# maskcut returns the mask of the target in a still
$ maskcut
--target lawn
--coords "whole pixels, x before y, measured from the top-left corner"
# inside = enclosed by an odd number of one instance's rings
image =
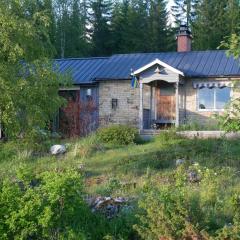
[[[0,143],[0,176],[3,177],[8,175],[13,176],[18,168],[24,167],[30,170],[28,171],[39,173],[46,170],[52,170],[56,169],[63,170],[67,168],[83,168],[89,188],[94,187],[101,188],[101,185],[108,183],[109,179],[116,178],[120,181],[128,182],[135,182],[140,186],[142,178],[146,175],[147,171],[151,171],[152,175],[158,178],[162,175],[168,174],[171,170],[176,168],[175,164],[177,159],[183,159],[190,163],[198,163],[205,167],[211,168],[230,167],[236,169],[236,172],[240,167],[240,140],[214,139],[207,139],[203,140],[199,139],[187,139],[178,137],[173,133],[168,134],[162,134],[154,138],[150,141],[126,146],[109,145],[101,143],[96,140],[95,136],[91,136],[85,139],[64,141],[68,149],[65,155],[57,157],[51,156],[47,150],[37,154],[25,149],[21,146],[12,142],[4,143]]]

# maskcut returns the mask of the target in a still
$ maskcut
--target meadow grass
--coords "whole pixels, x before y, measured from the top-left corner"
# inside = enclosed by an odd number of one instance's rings
[[[211,168],[218,168],[228,166],[238,171],[240,167],[240,144],[239,140],[216,139],[186,139],[178,136],[173,133],[162,133],[150,141],[126,146],[120,146],[104,144],[100,143],[94,135],[81,139],[69,140],[65,140],[68,149],[66,154],[62,156],[56,157],[49,154],[48,150],[42,153],[35,153],[19,144],[12,142],[0,143],[0,177],[10,176],[14,176],[17,170],[21,167],[27,168],[34,173],[39,173],[48,170],[56,170],[63,171],[68,168],[76,168],[80,170],[83,168],[86,179],[88,190],[91,194],[102,193],[106,193],[110,194],[110,191],[123,194],[135,193],[143,186],[148,170],[157,181],[165,181],[165,179],[175,167],[176,159],[183,159],[190,163],[196,162],[203,166]],[[116,186],[111,186],[113,178],[117,180],[122,187]],[[126,183],[132,183],[133,187],[131,185]]]

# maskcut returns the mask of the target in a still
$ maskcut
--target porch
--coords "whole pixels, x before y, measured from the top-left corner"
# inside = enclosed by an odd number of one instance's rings
[[[171,126],[179,126],[179,87],[183,82],[181,77],[185,75],[178,70],[173,68],[160,60],[156,58],[156,60],[134,72],[134,75],[138,77],[139,81],[139,98],[140,102],[139,107],[139,128],[140,132],[145,129],[160,129],[165,128]],[[150,94],[145,94],[147,88],[149,93]]]
[[[173,126],[179,126],[179,109],[178,104],[179,106],[178,97],[179,93],[178,92],[178,83],[170,83],[160,80],[145,84],[143,84],[140,88],[140,103],[139,116],[140,130],[147,129],[161,129]],[[146,87],[149,93],[146,95]]]

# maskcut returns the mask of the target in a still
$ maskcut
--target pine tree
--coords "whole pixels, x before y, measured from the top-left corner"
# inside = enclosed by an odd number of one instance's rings
[[[65,54],[66,50],[66,39],[68,35],[68,32],[70,24],[70,17],[69,10],[71,7],[71,0],[55,0],[54,2],[54,6],[56,17],[56,42],[57,56],[63,58],[67,56]]]
[[[234,6],[229,2],[233,3],[233,1],[223,0],[202,0],[198,7],[196,12],[197,14],[196,19],[193,25],[192,24],[192,29],[194,37],[194,48],[198,50],[215,49],[219,46],[221,41],[223,40],[225,36],[229,36],[239,24],[239,20],[237,16],[239,12],[239,3],[235,2]],[[233,10],[236,14],[231,14]],[[236,13],[236,9],[238,9]]]
[[[130,4],[129,0],[123,0],[123,2],[117,2],[114,7],[113,11],[112,22],[112,37],[113,45],[112,45],[114,54],[115,53],[124,53],[129,51],[129,49],[127,45],[128,43],[128,39],[127,30],[129,26],[129,22],[128,20]]]
[[[226,19],[230,33],[232,34],[235,33],[239,33],[240,22],[239,17],[240,19],[240,4],[239,0],[228,0],[227,4],[226,13]]]
[[[149,22],[148,30],[149,44],[149,51],[163,51],[172,50],[175,40],[174,41],[174,36],[170,30],[169,26],[167,25],[168,19],[168,14],[166,8],[166,2],[163,0],[151,0],[150,5],[148,22]]]
[[[65,55],[69,57],[80,57],[87,56],[89,53],[89,45],[87,41],[86,32],[86,19],[84,15],[85,14],[81,12],[81,6],[79,2],[79,0],[73,0],[72,3],[72,9],[70,9],[69,20],[68,34],[66,38],[66,51]]]
[[[91,12],[89,14],[89,20],[91,28],[90,29],[89,33],[91,37],[92,45],[93,49],[92,50],[92,55],[97,56],[103,56],[110,55],[112,52],[111,46],[112,46],[111,34],[110,23],[111,23],[112,1],[104,0],[92,0],[90,3]]]
[[[128,28],[126,29],[127,39],[127,44],[126,46],[128,50],[129,48],[129,52],[147,52],[149,48],[148,43],[149,45],[148,32],[148,28],[149,6],[149,1],[147,0],[132,0],[131,5],[128,12]]]
[[[199,0],[174,0],[174,4],[171,9],[172,11],[173,16],[175,17],[175,21],[176,27],[178,27],[182,24],[185,24],[190,27],[195,18],[196,14],[196,8],[199,2]]]

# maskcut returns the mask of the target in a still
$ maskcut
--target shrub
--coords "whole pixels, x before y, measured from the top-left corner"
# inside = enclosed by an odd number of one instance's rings
[[[105,218],[105,216],[96,213],[92,213],[90,207],[85,203],[84,196],[83,180],[81,175],[77,172],[73,170],[57,171],[47,171],[40,174],[36,175],[29,169],[22,167],[17,174],[17,180],[9,179],[5,179],[0,182],[0,239],[6,240],[11,239],[28,240],[26,239],[39,240],[61,240],[66,239],[70,240],[101,239],[117,239],[130,239],[135,233],[132,228],[133,223],[135,223],[135,215],[133,211],[121,212],[119,216],[110,220]]]
[[[126,145],[130,144],[135,143],[138,141],[139,137],[137,130],[135,128],[123,125],[112,125],[112,126],[104,128],[99,129],[97,132],[97,136],[99,140],[105,143],[115,144],[122,145]]]
[[[83,190],[82,177],[77,173],[71,170],[64,172],[45,172],[36,177],[36,179],[32,179],[33,176],[26,171],[18,174],[21,178],[14,182],[5,179],[1,184],[0,199],[0,206],[1,210],[0,217],[0,231],[1,239],[83,239],[87,234],[84,227],[85,221],[85,217],[89,216],[89,210],[83,200]],[[81,229],[77,229],[76,226],[81,226]]]
[[[192,239],[213,240],[227,239],[232,240],[239,239],[240,229],[240,225],[239,218],[240,214],[239,185],[235,179],[234,172],[226,168],[216,170],[203,168],[198,165],[190,166],[191,171],[197,171],[200,177],[201,181],[197,183],[192,183],[188,182],[188,176],[186,166],[180,166],[176,171],[174,175],[170,178],[168,183],[157,186],[149,181],[145,187],[145,191],[139,202],[139,206],[141,210],[138,216],[140,223],[134,226],[143,239],[150,240],[158,239],[175,240]]]

